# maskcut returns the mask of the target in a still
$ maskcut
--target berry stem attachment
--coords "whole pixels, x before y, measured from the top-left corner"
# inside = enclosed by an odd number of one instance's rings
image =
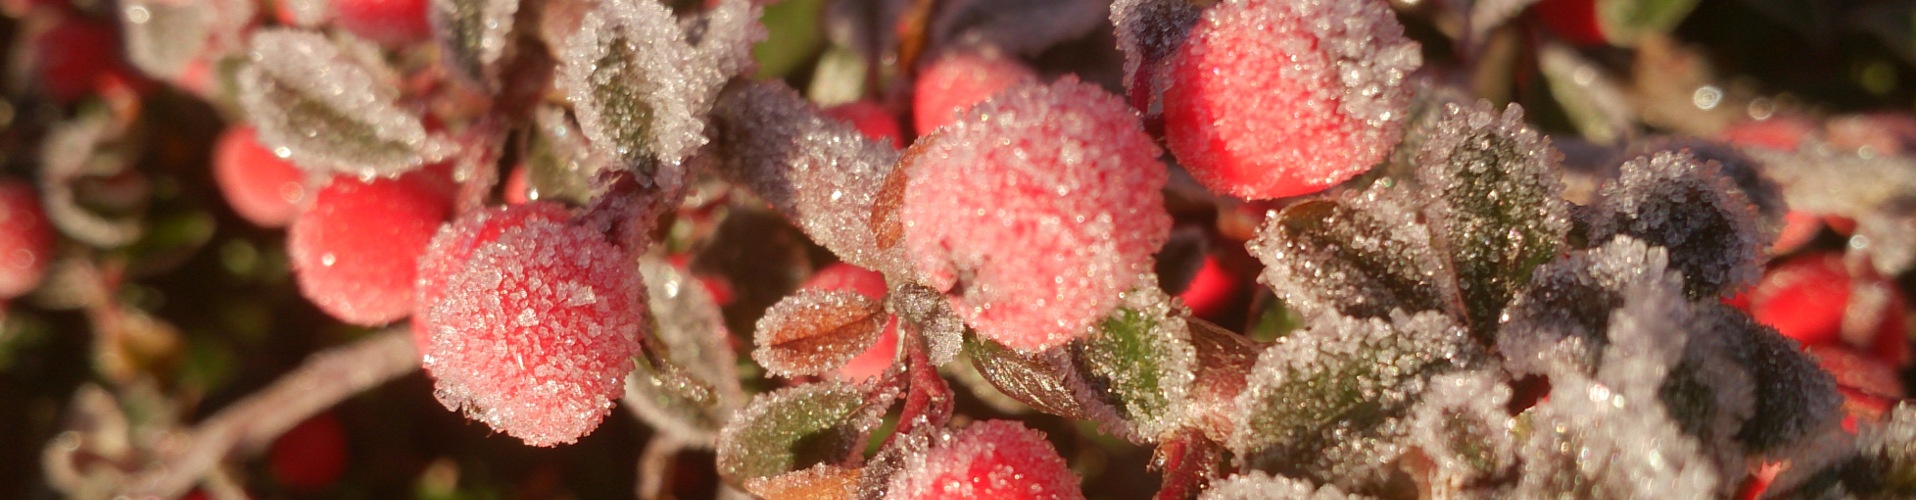
[[[906,356],[905,373],[909,381],[909,387],[897,429],[892,436],[909,435],[919,423],[936,428],[945,427],[953,413],[954,398],[950,387],[937,372],[927,353],[927,343],[917,326],[913,325],[911,334],[902,336]]]

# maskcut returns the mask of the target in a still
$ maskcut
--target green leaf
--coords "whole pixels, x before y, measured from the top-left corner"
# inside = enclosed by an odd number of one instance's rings
[[[782,78],[810,62],[823,45],[824,39],[819,18],[823,0],[788,0],[768,6],[763,14],[762,21],[768,32],[767,38],[752,47],[753,58],[760,64],[755,79],[762,80]]]
[[[1307,317],[1318,314],[1333,313],[1362,318],[1387,317],[1393,310],[1418,311],[1452,311],[1448,275],[1430,247],[1429,234],[1412,209],[1400,199],[1401,193],[1392,187],[1376,186],[1367,191],[1295,204],[1267,220],[1247,249],[1267,266],[1260,278],[1289,306]]]
[[[975,335],[965,335],[964,352],[982,376],[1005,395],[1045,413],[1081,420],[1091,418],[1092,410],[1079,403],[1074,385],[1078,383],[1069,359],[1061,349],[1029,354],[1019,352],[988,339]]]
[[[1093,336],[1072,345],[1076,359],[1096,393],[1105,395],[1136,434],[1144,440],[1153,442],[1180,426],[1194,375],[1195,355],[1181,310],[1173,306],[1153,280],[1126,295],[1124,304],[1101,323]]]
[[[1597,0],[1596,7],[1599,22],[1606,38],[1614,44],[1627,47],[1634,46],[1646,35],[1653,33],[1666,33],[1673,30],[1695,7],[1699,0]]]
[[[1515,293],[1526,284],[1534,267],[1555,257],[1569,230],[1568,202],[1563,200],[1557,156],[1543,137],[1523,124],[1521,108],[1513,105],[1500,115],[1481,100],[1473,106],[1447,104],[1438,120],[1435,131],[1419,153],[1417,179],[1430,199],[1424,211],[1431,222],[1431,232],[1449,266],[1456,274],[1468,325],[1479,338],[1488,341],[1495,333],[1499,315]]]
[[[258,129],[260,141],[306,169],[363,176],[393,176],[444,158],[446,148],[430,137],[419,118],[395,105],[399,91],[377,75],[381,69],[368,67],[369,61],[347,53],[319,33],[284,29],[269,29],[252,36],[249,63],[238,72],[240,103]]]
[[[1264,351],[1250,374],[1247,388],[1237,399],[1236,427],[1228,445],[1252,468],[1336,485],[1359,491],[1383,484],[1400,448],[1394,443],[1408,434],[1405,418],[1430,377],[1466,366],[1481,355],[1467,333],[1450,318],[1434,311],[1410,315],[1398,312],[1388,320],[1376,318],[1362,319],[1328,315],[1317,316],[1308,329],[1289,336]]]
[[[865,391],[836,381],[791,387],[759,396],[736,415],[718,438],[717,466],[720,474],[734,484],[808,468],[820,464],[839,465],[856,456],[863,450],[868,433],[879,423],[879,415],[886,404],[867,404]]]
[[[691,446],[710,447],[722,427],[745,399],[736,369],[737,355],[732,351],[720,311],[704,289],[692,277],[669,264],[655,259],[643,259],[639,265],[647,287],[648,303],[654,322],[648,331],[658,339],[664,353],[650,352],[636,360],[634,372],[627,377],[626,396],[627,407],[645,423]]]

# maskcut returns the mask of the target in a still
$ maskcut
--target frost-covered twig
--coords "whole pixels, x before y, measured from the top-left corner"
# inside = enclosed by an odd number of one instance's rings
[[[153,460],[122,487],[121,495],[136,497],[175,497],[184,493],[234,450],[258,450],[301,421],[354,395],[419,369],[418,355],[406,327],[387,328],[364,340],[316,354],[300,367],[264,389],[206,419],[195,428],[163,443],[154,452]]]

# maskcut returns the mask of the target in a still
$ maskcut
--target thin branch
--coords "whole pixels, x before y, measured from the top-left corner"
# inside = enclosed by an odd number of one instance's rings
[[[314,355],[301,366],[264,389],[220,411],[193,429],[165,442],[156,449],[150,463],[123,486],[122,495],[133,497],[176,497],[184,493],[235,450],[259,450],[298,423],[354,395],[419,369],[418,355],[407,327],[401,326],[387,329],[356,343],[331,349]]]

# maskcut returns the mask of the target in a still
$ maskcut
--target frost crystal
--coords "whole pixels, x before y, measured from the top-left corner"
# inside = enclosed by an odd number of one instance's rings
[[[1665,249],[1650,246],[1629,237],[1619,237],[1598,248],[1570,253],[1569,257],[1541,266],[1531,277],[1529,285],[1515,297],[1503,316],[1503,327],[1497,339],[1497,349],[1505,360],[1505,367],[1516,375],[1547,375],[1564,371],[1594,373],[1607,343],[1614,312],[1632,295],[1648,294],[1680,300],[1681,277],[1668,271],[1668,258]]]
[[[908,179],[900,212],[906,246],[924,282],[946,293],[960,316],[981,334],[1015,349],[1034,352],[1062,344],[1079,335],[1118,304],[1118,294],[1131,288],[1139,274],[1149,270],[1151,256],[1166,240],[1170,224],[1160,190],[1169,177],[1158,151],[1131,109],[1098,87],[1067,77],[1052,85],[1020,85],[975,108],[962,119],[919,141],[906,155]]]
[[[1370,497],[1347,494],[1334,485],[1314,486],[1311,482],[1282,476],[1273,476],[1260,471],[1248,471],[1217,482],[1199,496],[1200,500],[1356,500]]]
[[[1429,233],[1400,189],[1376,186],[1364,192],[1302,202],[1266,219],[1256,238],[1247,245],[1249,252],[1267,266],[1259,277],[1289,306],[1305,314],[1334,313],[1363,318],[1386,318],[1393,310],[1450,312],[1453,301],[1448,269],[1431,248]]]
[[[629,409],[654,428],[692,446],[711,447],[723,425],[744,401],[736,366],[737,360],[720,310],[704,287],[690,275],[659,259],[647,258],[639,262],[645,282],[649,307],[653,314],[655,334],[666,350],[667,367],[657,367],[645,358],[627,379],[625,401]]]
[[[1636,159],[1653,157],[1658,152],[1687,152],[1699,162],[1718,164],[1722,173],[1733,181],[1735,186],[1755,207],[1759,216],[1759,226],[1764,233],[1773,237],[1782,226],[1785,213],[1789,210],[1779,185],[1772,180],[1757,160],[1726,144],[1695,138],[1670,136],[1654,138],[1635,144],[1624,154],[1624,158]]]
[[[864,449],[871,430],[879,425],[882,411],[892,400],[890,393],[867,402],[867,394],[855,387],[840,383],[824,382],[791,387],[757,396],[743,409],[736,413],[719,437],[717,464],[720,475],[737,482],[771,477],[824,464],[837,465],[856,460]]]
[[[1418,45],[1403,38],[1403,30],[1385,2],[1374,0],[1232,0],[1206,9],[1171,65],[1172,84],[1164,94],[1167,144],[1199,181],[1215,191],[1247,198],[1274,198],[1315,192],[1343,181],[1381,162],[1399,139],[1408,99],[1402,80],[1422,63]]]
[[[1863,428],[1858,438],[1863,474],[1874,484],[1860,485],[1858,493],[1868,493],[1873,498],[1894,498],[1916,496],[1916,403],[1903,402],[1892,409],[1882,424]]]
[[[439,304],[445,295],[448,282],[463,272],[475,253],[482,247],[496,241],[505,231],[522,226],[534,220],[557,224],[563,223],[572,215],[564,206],[550,202],[531,202],[509,207],[480,209],[462,215],[451,223],[440,226],[424,253],[417,261],[417,282],[414,288],[413,333],[421,354],[428,353],[432,344],[430,336],[432,328],[427,313]]]
[[[1148,91],[1150,100],[1143,106],[1134,100],[1132,104],[1142,111],[1157,112],[1150,107],[1170,84],[1163,66],[1167,59],[1176,52],[1200,17],[1203,10],[1184,0],[1117,0],[1111,5],[1109,18],[1114,27],[1118,46],[1125,54],[1125,86],[1135,96],[1140,91]],[[1140,71],[1144,71],[1145,80],[1140,81]],[[1146,85],[1148,89],[1137,89],[1138,85]]]
[[[776,83],[757,83],[738,86],[722,94],[714,112],[717,143],[724,157],[717,166],[721,174],[748,188],[798,225],[810,238],[852,264],[894,275],[909,269],[903,259],[896,219],[885,215],[894,212],[900,192],[891,192],[898,152],[883,143],[866,138],[848,124],[825,117],[793,91]],[[894,210],[880,210],[888,202]]]
[[[1829,152],[1816,148],[1799,154],[1751,148],[1744,151],[1763,163],[1765,170],[1782,188],[1784,197],[1791,209],[1809,213],[1844,215],[1858,220],[1857,237],[1850,242],[1853,248],[1869,255],[1879,274],[1895,275],[1916,265],[1916,160],[1901,156],[1867,156]]]
[[[1554,258],[1570,227],[1568,203],[1563,200],[1557,154],[1545,139],[1522,122],[1523,110],[1514,104],[1500,115],[1484,100],[1472,105],[1446,104],[1418,154],[1416,177],[1430,197],[1425,213],[1429,218],[1433,236],[1459,278],[1459,287],[1472,331],[1487,339],[1494,330],[1499,315],[1536,266]]]
[[[632,357],[639,353],[638,336],[646,323],[643,283],[625,253],[594,232],[575,226],[532,219],[477,250],[464,270],[446,283],[446,299],[429,311],[433,344],[423,363],[436,380],[435,395],[444,405],[537,447],[571,442],[595,429],[623,390],[623,380],[633,368]]]
[[[460,75],[484,87],[489,87],[496,76],[496,64],[504,55],[514,27],[514,18],[520,6],[520,0],[431,0],[429,10],[432,27],[445,58]]]
[[[962,430],[938,438],[926,452],[905,458],[900,471],[893,475],[885,498],[911,500],[991,498],[1056,499],[1083,499],[1078,476],[1070,471],[1063,459],[1040,432],[1029,429],[1014,421],[993,420],[978,422]]]
[[[955,121],[972,107],[1015,85],[1038,80],[1038,75],[1023,63],[993,51],[982,51],[978,53],[965,52],[948,54],[932,62],[918,74],[913,91],[913,119],[916,132],[921,135],[929,135],[937,129]]]
[[[871,346],[883,329],[887,316],[877,301],[853,291],[802,290],[774,305],[757,323],[755,343],[759,348],[752,353],[753,359],[773,374],[787,377],[820,374],[837,368]]]
[[[1755,207],[1716,162],[1699,162],[1689,154],[1664,152],[1627,162],[1621,167],[1621,179],[1604,184],[1587,240],[1600,243],[1616,235],[1628,235],[1657,246],[1670,248],[1670,268],[1683,272],[1687,295],[1700,298],[1732,293],[1758,279],[1768,245],[1774,236],[1759,229]]]
[[[942,365],[956,358],[963,345],[966,328],[963,321],[952,308],[948,300],[939,292],[918,284],[905,282],[900,284],[890,295],[893,301],[890,306],[896,316],[904,318],[917,327],[917,331],[928,343],[928,359],[935,365]]]
[[[1482,369],[1437,375],[1430,380],[1421,400],[1412,412],[1411,441],[1436,463],[1433,488],[1458,494],[1477,485],[1494,481],[1512,472],[1517,462],[1514,422],[1505,411],[1513,392],[1500,376]]]
[[[1335,484],[1358,491],[1379,484],[1388,477],[1390,464],[1404,451],[1404,438],[1410,433],[1406,417],[1431,376],[1471,365],[1481,354],[1465,330],[1444,314],[1429,311],[1411,315],[1398,311],[1389,318],[1356,319],[1329,314],[1313,317],[1308,329],[1284,338],[1261,354],[1249,377],[1247,389],[1236,399],[1236,428],[1227,444],[1252,468]]]
[[[1187,313],[1160,290],[1154,276],[1140,276],[1138,288],[1124,294],[1123,303],[1080,343],[1073,344],[1074,354],[1096,394],[1115,396],[1112,406],[1122,410],[1122,415],[1134,434],[1150,442],[1181,427],[1196,366],[1188,328],[1183,317]]]
[[[1710,342],[1723,344],[1722,349],[1748,371],[1748,380],[1753,386],[1754,410],[1736,436],[1751,452],[1765,452],[1790,445],[1820,429],[1828,426],[1838,418],[1842,398],[1837,391],[1835,380],[1799,349],[1795,342],[1778,334],[1774,329],[1757,324],[1748,316],[1723,305],[1700,306],[1700,315],[1710,322],[1707,330],[1725,338]]]
[[[1698,449],[1696,441],[1684,435],[1653,400],[1613,386],[1595,382],[1570,371],[1552,378],[1549,400],[1530,413],[1531,436],[1519,449],[1524,461],[1524,471],[1513,498],[1706,498],[1718,495],[1720,475]]]
[[[341,173],[365,177],[398,175],[443,158],[449,148],[429,137],[419,118],[394,105],[398,90],[379,80],[361,59],[347,55],[320,33],[270,28],[253,35],[248,63],[238,73],[239,101],[258,129],[261,142],[308,170]]]
[[[193,59],[207,46],[217,14],[215,2],[176,2],[157,0],[128,0],[120,3],[122,25],[126,42],[126,58],[136,67],[154,76],[170,78],[179,76]]]

